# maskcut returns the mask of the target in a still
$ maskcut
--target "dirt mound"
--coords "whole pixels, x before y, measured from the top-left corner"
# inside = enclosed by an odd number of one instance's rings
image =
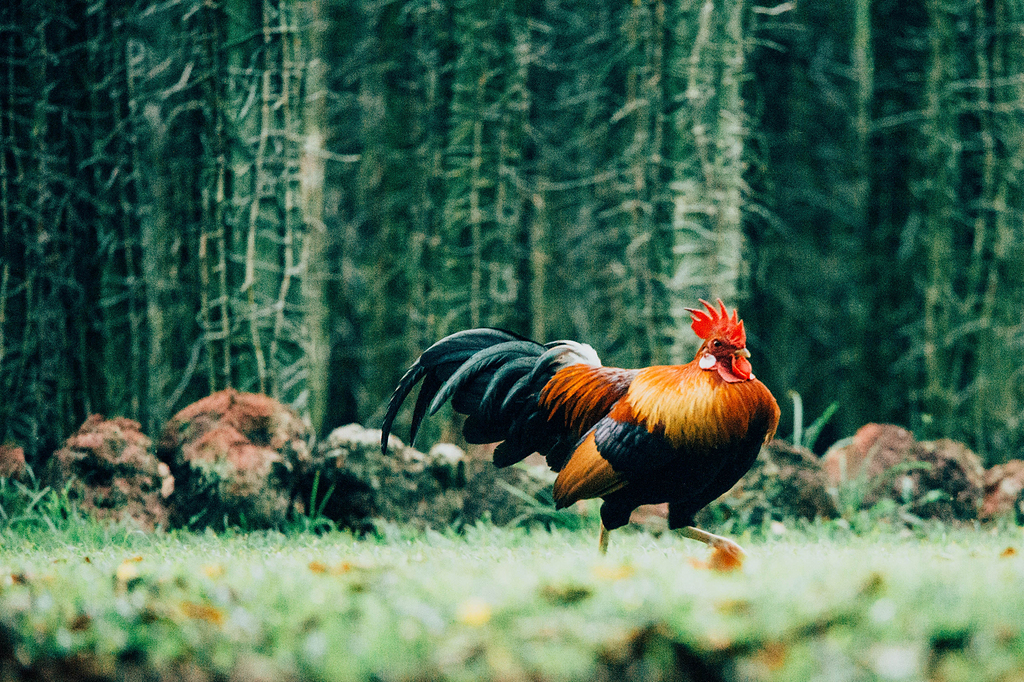
[[[1024,461],[1018,459],[994,466],[985,472],[985,496],[979,517],[983,519],[992,519],[1005,516],[1012,516],[1018,524],[1024,523]]]
[[[461,489],[465,484],[465,453],[453,446],[438,445],[429,453],[423,453],[404,445],[400,439],[391,436],[387,454],[382,454],[380,445],[381,431],[350,423],[331,432],[321,448],[313,472],[320,471],[317,487],[321,499],[309,501],[320,513],[344,526],[360,530],[370,527],[371,519],[378,518],[396,522],[437,527],[453,522],[461,509]],[[302,489],[312,489],[311,482],[307,482]]]
[[[157,448],[160,459],[168,463],[178,485],[171,510],[173,524],[196,527],[238,524],[248,528],[276,527],[288,517],[297,480],[311,463],[310,445],[312,438],[309,426],[291,410],[268,396],[225,389],[188,406],[176,414],[165,427]]]
[[[983,499],[984,471],[980,458],[961,443],[947,439],[918,443],[909,431],[891,424],[868,424],[859,429],[853,438],[836,444],[824,455],[823,464],[831,485],[846,491],[848,499],[856,498],[858,508],[870,508],[885,497],[907,506],[909,512],[923,518],[935,518],[947,521],[973,519],[977,517]]]
[[[407,446],[397,437],[391,436],[386,454],[380,448],[381,431],[351,424],[333,430],[321,449],[316,467],[310,472],[321,471],[317,487],[323,497],[330,491],[330,498],[321,498],[322,514],[346,526],[358,529],[368,527],[374,518],[426,527],[441,528],[473,522],[487,517],[498,525],[555,514],[554,509],[544,499],[545,490],[549,498],[554,475],[545,468],[521,466],[498,469],[486,458],[470,456],[454,444],[438,443],[427,454]],[[312,488],[308,479],[302,489]]]
[[[833,498],[828,492],[828,479],[818,458],[808,449],[794,446],[782,440],[774,440],[761,450],[753,466],[733,488],[698,514],[697,522],[712,525],[730,518],[736,518],[746,524],[759,525],[768,520],[779,520],[787,518],[833,518],[839,515]]]
[[[26,467],[26,462],[23,448],[12,444],[0,445],[0,478],[10,478],[19,479],[24,475]]]
[[[67,485],[70,498],[78,503],[81,509],[99,518],[123,519],[132,517],[141,527],[151,530],[157,525],[167,526],[168,520],[167,499],[174,490],[175,482],[167,465],[159,461],[151,451],[151,440],[140,432],[140,423],[121,417],[107,420],[99,414],[89,417],[76,434],[68,439],[64,447],[54,453],[47,466],[46,478],[53,487],[60,489]]]

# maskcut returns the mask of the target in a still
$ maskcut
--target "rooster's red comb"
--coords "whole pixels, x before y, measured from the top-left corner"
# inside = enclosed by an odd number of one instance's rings
[[[746,343],[745,333],[742,321],[738,319],[737,312],[734,308],[730,316],[721,298],[717,300],[719,310],[701,298],[700,302],[706,307],[706,312],[702,310],[689,308],[686,309],[691,315],[693,321],[691,327],[698,337],[705,340],[715,333],[730,344],[738,348],[745,347]]]

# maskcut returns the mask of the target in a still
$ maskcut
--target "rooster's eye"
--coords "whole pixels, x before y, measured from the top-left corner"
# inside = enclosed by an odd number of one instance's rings
[[[722,342],[716,339],[712,341],[712,346],[715,348],[719,348],[722,346]]]

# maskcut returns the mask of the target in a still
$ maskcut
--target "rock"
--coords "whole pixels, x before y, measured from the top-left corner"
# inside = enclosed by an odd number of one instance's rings
[[[568,521],[569,517],[577,513],[574,508],[555,510],[551,487],[557,475],[545,464],[521,463],[517,465],[501,468],[495,467],[490,460],[470,458],[467,469],[467,485],[464,497],[462,520],[469,523],[486,518],[500,526],[536,522],[546,526]]]
[[[0,445],[0,478],[6,478],[21,479],[25,472],[26,468],[26,463],[23,448],[12,444]]]
[[[406,446],[395,436],[390,436],[387,454],[381,453],[381,430],[367,429],[358,424],[348,424],[331,432],[319,451],[316,464],[302,486],[313,512],[318,512],[343,526],[359,530],[371,528],[371,519],[380,518],[396,522],[439,527],[451,523],[461,511],[461,495],[457,490],[465,485],[465,464],[463,451],[453,446],[437,448],[426,454]],[[317,480],[318,499],[311,499],[312,479]]]
[[[828,490],[828,480],[818,458],[808,449],[794,446],[782,440],[774,440],[761,450],[753,466],[731,490],[697,514],[697,524],[713,525],[734,517],[744,524],[759,526],[767,521],[791,518],[836,518],[839,510]]]
[[[944,520],[972,520],[977,518],[984,498],[984,480],[985,470],[980,457],[960,442],[950,439],[920,442],[915,450],[917,461],[929,465],[929,468],[920,470],[913,478],[912,494],[919,500],[930,491],[942,491],[944,496],[932,501],[919,501],[913,508],[915,514],[924,518],[936,518]]]
[[[172,524],[184,526],[240,524],[248,528],[267,528],[279,526],[290,514],[297,483],[312,463],[310,427],[295,412],[266,395],[239,392],[229,388],[213,394],[179,411],[165,427],[157,448],[159,457],[169,464],[178,486],[172,505]]]
[[[1024,522],[1024,467],[1024,461],[1017,459],[992,467],[985,472],[985,494],[979,517],[983,519],[993,519],[1006,516],[1012,517],[1019,523]]]
[[[320,471],[317,483],[318,497],[331,493],[329,498],[312,501],[313,510],[347,527],[362,530],[372,527],[372,519],[378,519],[424,527],[440,528],[470,523],[487,516],[498,525],[555,513],[553,506],[545,503],[544,490],[550,502],[550,485],[555,475],[545,468],[521,466],[498,469],[489,461],[467,455],[461,448],[449,443],[436,444],[427,454],[407,446],[395,436],[390,437],[386,455],[380,448],[381,431],[350,424],[334,430],[320,449],[317,465],[310,472]],[[308,493],[312,488],[312,473],[307,476],[302,489]]]
[[[167,499],[174,490],[175,481],[167,465],[159,461],[151,451],[151,440],[140,432],[140,423],[124,418],[105,419],[102,415],[94,414],[87,419],[76,434],[69,438],[63,448],[54,453],[47,465],[46,480],[54,487],[60,489],[67,485],[70,498],[78,503],[82,510],[100,519],[134,519],[143,529],[152,530],[156,525],[166,526],[168,522]]]
[[[862,476],[873,479],[883,472],[898,464],[905,462],[909,452],[914,446],[916,441],[910,432],[898,426],[872,423],[861,427],[850,441],[841,441],[832,446],[822,458],[822,464],[830,482],[835,485],[853,481]],[[872,498],[877,501],[879,494]]]
[[[886,497],[906,506],[909,512],[921,518],[935,518],[946,521],[975,519],[983,499],[984,471],[980,458],[961,443],[947,439],[917,443],[909,431],[890,424],[868,424],[861,428],[851,440],[838,442],[824,455],[823,464],[831,484],[861,509],[868,509]]]

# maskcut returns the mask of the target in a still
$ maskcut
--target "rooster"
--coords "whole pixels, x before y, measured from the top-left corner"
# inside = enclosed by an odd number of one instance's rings
[[[718,309],[701,299],[705,310],[689,309],[694,333],[703,341],[694,359],[688,364],[630,369],[603,367],[592,346],[565,340],[541,344],[510,332],[487,328],[460,331],[444,338],[426,350],[403,376],[391,399],[382,424],[382,449],[386,450],[389,434],[399,409],[417,383],[424,381],[412,413],[410,441],[414,441],[421,422],[450,399],[455,410],[467,416],[462,430],[468,443],[499,443],[492,458],[498,467],[509,466],[538,451],[558,474],[552,491],[557,509],[584,499],[603,498],[599,547],[602,553],[607,551],[609,532],[626,524],[636,506],[669,502],[668,526],[727,555],[726,563],[739,564],[744,551],[733,541],[694,527],[694,514],[733,486],[752,465],[762,445],[774,436],[781,412],[771,392],[753,374],[743,323],[718,300]]]

